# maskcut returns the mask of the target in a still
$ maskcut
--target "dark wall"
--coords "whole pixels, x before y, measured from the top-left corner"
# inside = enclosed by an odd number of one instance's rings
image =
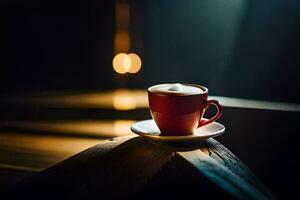
[[[1,15],[0,20],[1,25],[0,40],[0,64],[1,68],[0,79],[0,87],[1,91],[10,91],[19,90],[24,91],[33,90],[56,89],[76,89],[87,88],[91,89],[105,87],[110,87],[112,84],[112,77],[111,60],[113,56],[114,8],[114,1],[98,1],[94,0],[82,1],[52,1],[48,0],[42,1],[13,1],[0,1],[0,11]]]
[[[195,0],[182,1],[178,0],[150,0],[146,2],[145,39],[145,70],[146,82],[151,85],[160,82],[185,82],[205,84],[210,88],[210,93],[216,95],[232,96],[259,99],[300,102],[299,88],[300,42],[300,1],[238,0],[205,0],[201,1]]]

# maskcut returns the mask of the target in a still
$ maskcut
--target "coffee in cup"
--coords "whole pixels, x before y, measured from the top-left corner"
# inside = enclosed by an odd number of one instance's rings
[[[192,84],[167,83],[165,84],[159,84],[148,88],[148,94],[149,106],[151,114],[153,118],[161,132],[162,135],[189,135],[193,134],[194,130],[200,127],[213,122],[220,118],[222,111],[222,106],[215,100],[207,100],[208,94],[208,89],[203,86]],[[211,119],[205,120],[203,118],[205,111],[210,105],[214,105],[217,109],[217,113]]]

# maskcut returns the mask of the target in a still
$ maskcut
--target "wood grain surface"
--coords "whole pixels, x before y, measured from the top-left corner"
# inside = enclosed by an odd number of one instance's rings
[[[123,198],[127,199],[142,196],[145,189],[158,174],[168,174],[168,166],[172,165],[183,176],[192,176],[195,178],[188,184],[193,186],[201,183],[204,179],[210,183],[203,187],[196,190],[191,190],[190,193],[198,193],[208,195],[206,191],[220,190],[230,196],[242,199],[273,199],[273,197],[263,185],[244,164],[227,149],[215,140],[210,138],[207,142],[196,144],[191,147],[166,146],[162,144],[149,142],[140,137],[132,136],[127,136],[109,140],[105,143],[99,144],[72,157],[46,170],[19,184],[7,193],[11,197],[15,197],[24,196],[37,199],[46,197],[50,199],[65,198],[70,198],[77,199],[98,197]],[[185,190],[185,184],[178,185],[170,187],[165,186],[164,192],[159,195],[173,197],[175,193],[172,190]],[[164,177],[164,181],[175,177],[173,176]],[[223,192],[211,194],[218,197]],[[183,158],[185,158],[178,167],[178,161]],[[181,167],[184,162],[185,167]],[[190,168],[197,169],[191,171]],[[211,187],[209,190],[205,187]]]

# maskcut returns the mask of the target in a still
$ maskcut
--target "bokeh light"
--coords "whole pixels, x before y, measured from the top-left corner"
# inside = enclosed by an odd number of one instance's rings
[[[120,53],[116,55],[113,59],[113,68],[117,73],[121,74],[125,74],[127,72],[126,68],[123,65],[125,58],[128,55],[124,53]]]
[[[112,61],[113,68],[117,73],[122,74],[129,73],[134,74],[140,71],[142,64],[142,62],[140,58],[137,54],[133,53],[128,54],[122,53],[118,53],[113,59],[113,63]]]
[[[139,72],[141,68],[142,64],[140,57],[136,54],[134,53],[130,53],[129,56],[131,61],[131,65],[128,71],[128,72],[133,74]]]
[[[137,104],[136,99],[134,95],[130,90],[124,89],[119,89],[114,91],[113,100],[113,108],[117,110],[132,110],[136,109]]]

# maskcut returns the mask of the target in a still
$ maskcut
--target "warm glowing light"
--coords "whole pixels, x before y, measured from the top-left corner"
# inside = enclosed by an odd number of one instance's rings
[[[142,64],[140,57],[136,54],[133,53],[125,54],[130,51],[130,33],[129,29],[130,25],[130,4],[129,0],[117,0],[116,2],[115,13],[115,17],[116,23],[115,21],[116,28],[115,26],[116,33],[114,39],[114,49],[116,54],[114,58],[113,59],[113,68],[117,73],[122,74],[128,73],[133,74],[134,74],[140,71]],[[120,53],[122,52],[127,52],[125,53]]]
[[[120,53],[116,55],[113,60],[113,69],[118,73],[123,74],[127,73],[131,73],[133,74],[138,72],[139,71],[140,71],[142,63],[140,57],[136,54],[132,53],[128,54],[122,53]]]
[[[108,109],[113,108],[113,99],[118,97],[120,89],[115,90],[106,91],[98,92],[100,91],[81,93],[50,93],[43,96],[37,97],[31,97],[25,100],[30,105],[36,105],[57,108],[70,108],[74,109],[78,108],[85,109]],[[148,98],[146,90],[134,90],[130,89],[130,90],[125,91],[131,96],[129,97],[134,99],[136,103],[136,108],[148,108]],[[20,103],[25,103],[24,99],[20,99]],[[120,94],[124,94],[123,90],[121,90]]]
[[[139,72],[139,71],[141,68],[142,63],[140,58],[137,54],[131,53],[129,55],[131,62],[131,66],[129,70],[127,71],[130,73],[135,73]]]
[[[126,55],[124,58],[123,63],[122,61],[123,68],[124,68],[126,72],[130,72],[129,71],[132,65],[131,58],[130,59],[129,55]]]
[[[130,18],[130,7],[129,0],[116,0],[115,15],[115,28],[116,34],[115,32],[114,47],[115,53],[128,52],[130,48],[130,36],[129,32]]]
[[[127,72],[126,68],[123,66],[125,58],[128,55],[124,53],[120,53],[116,55],[113,60],[113,68],[117,73],[124,74]]]
[[[127,135],[131,134],[130,129],[131,125],[135,122],[131,120],[115,120],[113,125],[113,129],[114,133],[116,133],[117,136],[120,136]]]
[[[119,53],[120,52],[127,52],[129,51],[130,43],[130,37],[128,31],[127,31],[123,30],[125,31],[120,31],[115,34],[114,42],[115,46],[115,52]]]
[[[6,123],[6,125],[11,127],[20,128],[24,130],[41,131],[46,131],[56,133],[61,133],[65,136],[68,135],[73,136],[71,135],[92,136],[102,138],[108,138],[126,135],[130,134],[130,126],[136,121],[132,120],[39,120],[41,121],[11,122]]]
[[[135,97],[130,91],[131,90],[121,89],[120,90],[116,90],[114,93],[113,100],[113,105],[114,109],[119,110],[132,110],[136,108],[136,104],[137,104]]]

